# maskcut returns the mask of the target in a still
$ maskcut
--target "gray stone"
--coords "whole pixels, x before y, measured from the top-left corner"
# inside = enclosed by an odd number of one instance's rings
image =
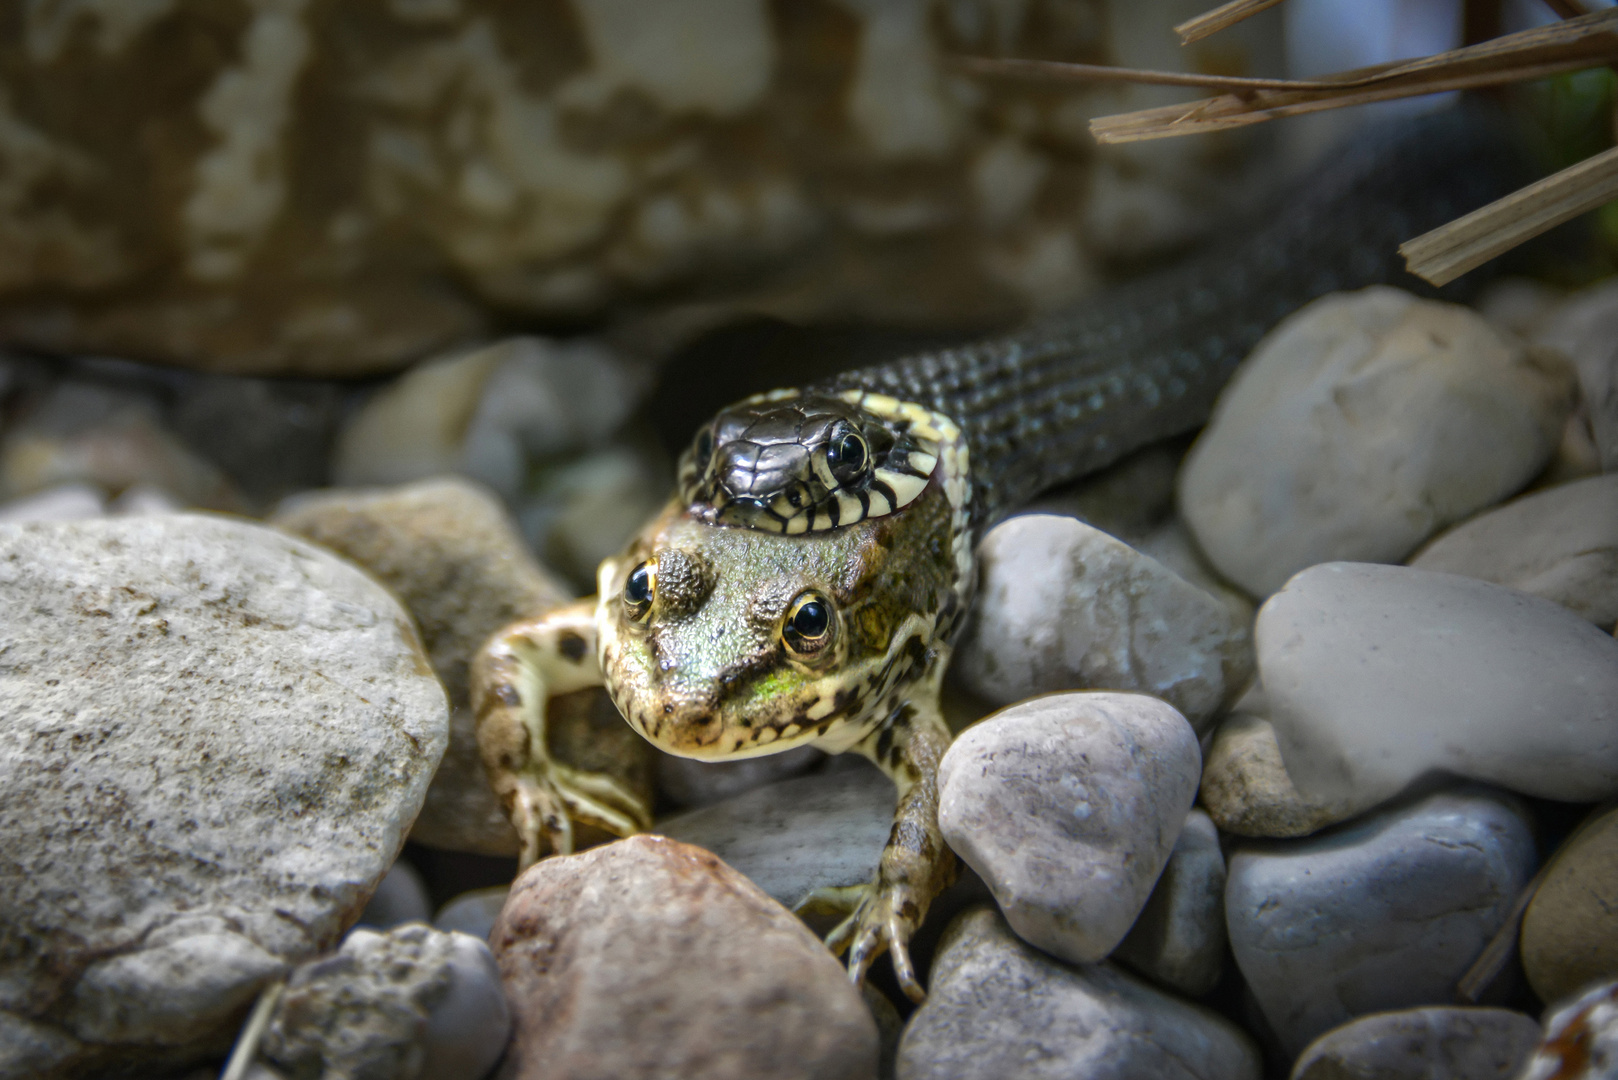
[[[708,851],[662,837],[642,835],[565,857],[542,860],[517,879],[491,939],[514,1016],[516,1030],[503,1075],[508,1080],[566,1077],[576,1080],[643,1080],[699,1076],[707,1080],[875,1080],[879,1053],[877,1024],[839,963],[797,918]]]
[[[1195,796],[1201,759],[1195,735],[1183,716],[1161,700],[1140,695],[1096,692],[1050,695],[1005,709],[967,730],[952,743],[940,766],[940,826],[952,849],[985,880],[1013,929],[1026,941],[1073,963],[1099,960],[1114,949],[1133,925],[1168,859]]]
[[[1525,348],[1464,307],[1421,300],[1387,286],[1319,299],[1279,324],[1245,360],[1188,457],[1180,476],[1180,511],[1216,568],[1255,596],[1266,596],[1306,566],[1335,559],[1386,562],[1400,561],[1429,536],[1522,488],[1552,456],[1573,403],[1573,375],[1559,355]]]
[[[394,860],[446,743],[446,704],[403,608],[376,582],[317,546],[244,521],[175,515],[0,527],[0,844],[11,869],[0,875],[0,937],[11,943],[0,963],[0,1015],[33,1033],[21,1041],[53,1064],[32,1070],[37,1077],[83,1074],[112,1064],[175,1066],[224,1049],[261,985],[296,961],[332,947]]]
[[[1618,471],[1618,282],[1606,280],[1579,291],[1544,316],[1533,328],[1533,341],[1558,349],[1571,359],[1577,371],[1583,401],[1603,472]]]
[[[388,871],[360,914],[358,925],[384,930],[396,926],[413,922],[427,922],[431,917],[431,907],[425,884],[420,875],[408,862],[397,861]]]
[[[1514,588],[1559,603],[1598,626],[1611,627],[1618,619],[1618,474],[1584,479],[1535,492],[1474,517],[1435,539],[1409,560],[1412,567],[1459,574]]]
[[[1251,642],[1247,624],[1216,598],[1121,541],[1075,519],[1050,515],[1021,515],[992,528],[980,547],[981,583],[972,623],[958,653],[954,670],[965,685],[987,700],[1006,705],[1040,693],[1093,687],[1150,694],[1163,698],[1201,728],[1252,675]]]
[[[659,821],[654,831],[713,852],[778,902],[794,908],[814,889],[856,885],[871,881],[891,830],[897,795],[892,781],[868,762],[856,761],[850,768],[769,784],[724,801]]]
[[[934,961],[928,1000],[912,1017],[900,1042],[898,1080],[1048,1080],[1127,1080],[1138,1077],[1159,1080],[1257,1080],[1261,1073],[1258,1052],[1246,1035],[1218,1015],[1157,990],[1108,963],[1067,966],[1019,941],[995,910],[979,909],[962,914],[947,930]]]
[[[516,512],[524,535],[542,559],[588,591],[594,591],[596,572],[603,559],[616,555],[666,503],[674,482],[665,459],[636,444],[619,444],[600,449],[581,458],[551,465],[535,472],[532,493],[523,499]]]
[[[0,503],[0,524],[86,520],[103,516],[106,511],[106,501],[102,492],[94,486],[80,482],[72,482]]]
[[[502,1056],[511,1031],[511,1016],[493,957],[484,942],[463,934],[445,933],[417,924],[382,933],[356,929],[334,955],[301,965],[293,971],[264,1036],[262,1052],[272,1064],[295,1076],[315,1075],[325,1080],[481,1080]]]
[[[486,941],[509,894],[508,886],[496,886],[460,894],[444,904],[433,918],[434,928],[444,931],[458,931]]]
[[[1268,713],[1290,778],[1310,801],[1358,812],[1395,795],[1424,775],[1438,770],[1490,783],[1529,795],[1572,802],[1596,801],[1618,795],[1618,641],[1558,604],[1482,581],[1431,570],[1332,562],[1302,571],[1260,609],[1255,632]]]
[[[1227,924],[1236,961],[1270,1024],[1290,1053],[1299,1052],[1316,1037],[1347,1020],[1373,1012],[1454,1002],[1457,983],[1503,924],[1536,865],[1531,831],[1514,800],[1479,789],[1460,789],[1391,809],[1309,839],[1246,844],[1230,857],[1226,898]]]
[[[1519,1075],[1517,1080],[1609,1080],[1618,1075],[1618,983],[1608,982],[1596,986],[1551,1012],[1545,1022],[1543,1038]]]
[[[1138,918],[1111,957],[1153,980],[1190,997],[1200,997],[1214,989],[1220,980],[1227,940],[1224,915],[1226,868],[1216,828],[1207,813],[1197,808],[1189,813],[1165,867]]]
[[[658,751],[655,760],[655,773],[658,792],[682,809],[694,809],[721,802],[753,789],[807,772],[825,761],[826,754],[810,746],[802,746],[781,753],[736,761],[709,761],[679,757]]]
[[[1501,1008],[1439,1006],[1371,1014],[1336,1028],[1311,1043],[1294,1064],[1290,1080],[1512,1080],[1539,1041],[1539,1024],[1524,1014]]]

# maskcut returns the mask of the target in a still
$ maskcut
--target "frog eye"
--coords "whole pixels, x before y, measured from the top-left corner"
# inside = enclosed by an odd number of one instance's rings
[[[800,658],[811,658],[822,652],[831,641],[834,624],[831,603],[819,593],[807,592],[798,597],[789,609],[782,630],[782,638],[788,650]]]
[[[833,476],[840,484],[851,485],[863,475],[870,457],[868,445],[862,435],[850,424],[839,422],[832,432],[826,448],[827,463]]]
[[[631,570],[626,580],[623,593],[624,606],[632,618],[639,619],[649,611],[655,594],[655,566],[650,561],[643,561]]]

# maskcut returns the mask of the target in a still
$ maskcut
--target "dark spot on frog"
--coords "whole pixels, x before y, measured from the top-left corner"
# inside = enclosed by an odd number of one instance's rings
[[[584,658],[588,650],[587,642],[579,633],[569,630],[565,630],[558,637],[558,648],[562,655],[572,663],[577,664]]]

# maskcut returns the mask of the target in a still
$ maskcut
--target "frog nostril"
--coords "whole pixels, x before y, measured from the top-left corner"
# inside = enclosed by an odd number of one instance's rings
[[[663,706],[663,711],[666,715],[674,713],[674,706],[670,703],[665,703]]]

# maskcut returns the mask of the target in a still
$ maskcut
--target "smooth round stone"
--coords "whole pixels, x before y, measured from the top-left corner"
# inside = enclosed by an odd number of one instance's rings
[[[264,983],[295,961],[332,947],[394,860],[446,744],[446,702],[403,608],[373,579],[318,546],[241,520],[174,515],[0,528],[0,845],[12,869],[0,877],[0,1011],[31,1030],[38,1076],[118,1065],[181,1063],[227,1048],[244,1011]]]
[[[1618,978],[1618,808],[1606,807],[1592,815],[1552,858],[1524,916],[1520,939],[1522,962],[1532,989],[1546,1002],[1555,1002],[1596,981]]]
[[[972,625],[957,654],[955,669],[965,685],[989,701],[1006,705],[1040,693],[1093,687],[1152,694],[1169,702],[1196,725],[1205,725],[1252,673],[1251,645],[1247,624],[1220,601],[1155,560],[1095,528],[1072,518],[1038,514],[1017,516],[991,529],[979,549],[981,582]]]
[[[515,1034],[503,1075],[511,1080],[558,1077],[586,1080],[699,1077],[709,1080],[875,1080],[879,1049],[877,1023],[841,965],[797,918],[708,851],[659,836],[641,835],[569,856],[542,860],[519,878],[490,938],[515,1019]]]
[[[1165,702],[1142,695],[1095,692],[1049,695],[1007,708],[963,732],[950,747],[940,764],[940,826],[951,848],[985,880],[1010,925],[1023,939],[1063,959],[1078,962],[1096,961],[1112,952],[1136,920],[1168,860],[1195,796],[1201,764],[1197,738],[1185,718]]]
[[[1213,990],[1221,977],[1227,939],[1224,915],[1226,868],[1215,825],[1206,812],[1194,808],[1188,815],[1168,861],[1139,917],[1111,957],[1154,981],[1191,997],[1199,997]]]
[[[1431,534],[1519,490],[1554,453],[1573,402],[1573,374],[1559,357],[1530,350],[1464,307],[1419,299],[1395,289],[1381,286],[1319,299],[1279,324],[1244,361],[1189,455],[1180,476],[1180,511],[1216,568],[1257,597],[1274,592],[1296,571],[1327,560],[1399,561]]]
[[[759,787],[721,802],[661,820],[655,827],[656,833],[709,850],[779,903],[793,909],[814,889],[858,885],[872,880],[892,828],[897,796],[893,782],[872,764],[857,759],[847,767]]]
[[[494,958],[485,942],[464,934],[441,932],[417,923],[381,933],[361,929],[349,934],[338,953],[295,968],[266,1032],[261,1050],[271,1063],[291,1075],[420,1078],[424,1080],[481,1080],[502,1056],[513,1024]]]
[[[1581,395],[1604,473],[1618,471],[1618,282],[1610,279],[1578,291],[1534,325],[1532,341],[1558,349],[1573,361],[1580,383]]]
[[[455,931],[486,941],[509,894],[509,886],[497,886],[463,893],[446,902],[432,919],[433,927],[444,932]]]
[[[1309,835],[1328,825],[1353,816],[1352,808],[1315,803],[1300,794],[1287,771],[1272,725],[1260,715],[1237,710],[1218,726],[1206,751],[1199,798],[1220,830],[1245,837],[1291,838]]]
[[[709,761],[679,757],[659,751],[655,757],[655,776],[659,793],[683,809],[694,809],[718,803],[765,785],[797,776],[823,763],[827,756],[815,747],[801,746],[781,753],[734,761]]]
[[[406,862],[398,861],[389,869],[361,913],[357,925],[383,930],[411,922],[427,922],[431,917],[431,905],[425,884],[418,872]]]
[[[1309,1045],[1294,1065],[1290,1080],[1513,1080],[1540,1040],[1539,1023],[1526,1015],[1506,1009],[1450,1006],[1421,1008],[1373,1014],[1354,1020],[1325,1034]]]
[[[1454,1002],[1456,985],[1504,922],[1536,867],[1532,833],[1515,801],[1480,788],[1434,794],[1410,805],[1393,808],[1306,840],[1248,843],[1230,858],[1226,899],[1227,926],[1236,960],[1267,1020],[1290,1053],[1296,1053],[1322,1033],[1365,1013]]]
[[[1261,1073],[1258,1052],[1246,1035],[1218,1015],[1158,990],[1108,963],[1067,966],[1019,941],[996,911],[981,907],[961,915],[947,930],[933,965],[928,1000],[912,1016],[900,1042],[897,1072],[899,1080],[1065,1080],[1076,1077],[1116,1080],[1139,1077],[1161,1080],[1257,1080]]]
[[[1618,621],[1618,473],[1584,479],[1538,491],[1472,518],[1434,540],[1409,561],[1412,567],[1459,574],[1499,584],[1554,601],[1598,626],[1611,627]]]
[[[1594,987],[1552,1012],[1546,1019],[1543,1038],[1517,1080],[1609,1080],[1618,1074],[1618,983],[1608,982]]]
[[[1364,810],[1394,795],[1425,774],[1440,770],[1544,798],[1587,803],[1618,795],[1618,642],[1560,605],[1482,581],[1431,570],[1332,562],[1299,573],[1260,609],[1255,632],[1268,713],[1290,777],[1310,800]]]
[[[0,525],[85,520],[102,517],[107,509],[105,497],[100,489],[82,482],[72,482],[0,503]]]

